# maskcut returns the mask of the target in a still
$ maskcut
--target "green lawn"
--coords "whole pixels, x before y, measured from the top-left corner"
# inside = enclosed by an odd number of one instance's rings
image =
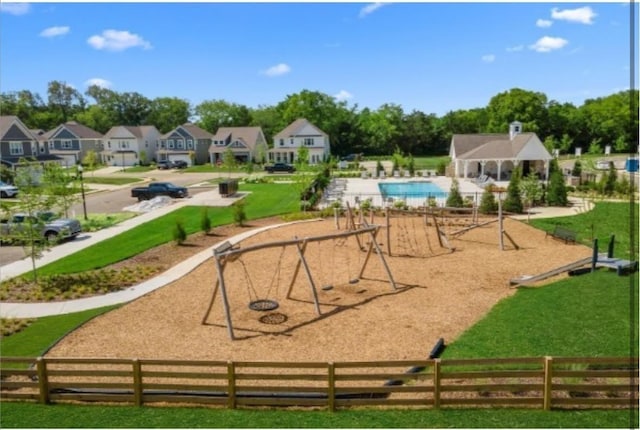
[[[144,181],[140,178],[118,177],[108,177],[98,176],[84,175],[83,180],[86,184],[95,184],[118,185],[125,185],[129,184]]]
[[[177,220],[181,220],[187,233],[191,234],[201,230],[200,220],[202,208],[194,206],[184,206],[163,217],[153,220],[42,267],[38,269],[38,273],[46,275],[69,273],[74,273],[101,268],[113,263],[129,258],[151,248],[173,240],[172,232]],[[240,192],[249,192],[245,199],[245,210],[248,220],[284,214],[296,211],[299,204],[297,193],[294,188],[286,184],[244,184],[240,186]],[[232,209],[228,207],[212,207],[208,209],[213,227],[233,223]]]

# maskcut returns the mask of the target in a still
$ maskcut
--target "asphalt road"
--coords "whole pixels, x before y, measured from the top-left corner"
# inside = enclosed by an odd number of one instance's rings
[[[144,178],[145,183],[135,183],[109,190],[93,190],[90,183],[85,184],[86,189],[85,198],[87,214],[98,213],[105,214],[123,212],[123,208],[136,204],[138,200],[131,197],[131,188],[139,186],[145,186],[146,182],[155,181],[166,181],[189,188],[189,192],[192,196],[211,189],[211,187],[194,186],[219,177],[228,177],[228,174],[208,173],[188,173],[172,170],[165,171],[155,170],[144,173],[134,173],[112,172],[107,174],[100,172],[95,173],[95,176],[112,176]],[[22,246],[12,246],[1,244],[0,249],[0,271],[2,266],[24,258],[26,254]],[[82,200],[70,208],[69,217],[82,218],[84,212]]]

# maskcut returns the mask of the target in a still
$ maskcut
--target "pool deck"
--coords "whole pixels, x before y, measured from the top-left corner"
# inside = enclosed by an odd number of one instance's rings
[[[422,182],[428,181],[436,185],[443,191],[448,193],[451,187],[452,178],[443,176],[434,176],[430,177],[415,177],[411,178],[403,177],[387,177],[386,179],[360,178],[351,178],[335,179],[329,187],[325,195],[326,199],[323,203],[329,205],[339,199],[344,205],[348,202],[353,208],[356,204],[356,198],[361,201],[371,199],[373,206],[385,206],[385,202],[381,194],[378,184],[382,182],[390,183],[399,182],[421,181]],[[458,183],[460,192],[463,197],[471,196],[479,200],[484,190],[471,180],[458,179]],[[419,206],[424,205],[426,199],[422,198],[408,198],[407,203],[411,206]],[[444,206],[447,198],[437,198],[436,200],[439,206]],[[495,185],[507,187],[509,182],[501,183],[496,182]]]

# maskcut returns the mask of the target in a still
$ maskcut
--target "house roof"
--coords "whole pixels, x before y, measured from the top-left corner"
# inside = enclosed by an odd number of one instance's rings
[[[529,143],[537,141],[537,137],[535,133],[520,133],[511,140],[508,135],[455,135],[454,140],[456,155],[457,159],[468,160],[514,159],[522,158],[521,156]],[[534,149],[536,159],[552,159],[544,147]],[[460,148],[458,145],[457,136],[461,136],[464,143]],[[471,148],[464,152],[460,152],[461,147],[464,149]],[[526,158],[529,158],[529,153]]]
[[[274,136],[274,139],[287,138],[287,137],[317,135],[325,136],[329,136],[328,135],[304,118],[301,118],[296,120]]]
[[[15,139],[18,136],[7,137],[7,134],[13,125],[17,127],[22,131],[18,134],[23,134],[29,137],[33,140],[37,140],[37,138],[22,122],[17,116],[12,115],[0,116],[0,140],[12,140],[12,137]],[[21,135],[18,140],[23,140]],[[14,134],[15,130],[9,134]]]
[[[70,121],[56,127],[40,136],[40,140],[47,140],[52,138],[63,128],[67,130],[79,139],[99,139],[104,138],[102,134],[82,124],[80,124],[74,121]]]
[[[261,127],[220,127],[217,131],[213,138],[215,140],[226,140],[230,135],[234,139],[239,139],[251,144],[255,144],[259,136],[263,133]]]
[[[122,136],[118,135],[117,131],[125,130],[130,133],[131,137],[134,137],[140,139],[144,137],[148,132],[156,128],[154,126],[143,125],[141,126],[115,126],[110,129],[104,136],[106,138],[114,138],[118,137],[122,138],[130,136]]]
[[[179,126],[165,134],[161,136],[161,139],[166,139],[175,133],[178,128],[182,128],[191,136],[196,139],[213,139],[214,135],[207,131],[191,123],[186,123],[180,126]]]

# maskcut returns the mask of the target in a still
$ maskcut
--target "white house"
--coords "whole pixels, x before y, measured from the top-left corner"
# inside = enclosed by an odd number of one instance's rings
[[[453,134],[449,154],[452,161],[453,173],[454,177],[471,178],[486,175],[496,180],[508,180],[514,168],[520,166],[523,176],[527,176],[532,172],[542,179],[549,179],[549,164],[553,157],[549,153],[535,133],[522,133],[522,124],[518,121],[511,123],[508,134]]]
[[[104,151],[102,152],[103,162],[109,165],[124,166],[130,166],[142,163],[145,164],[156,158],[156,148],[161,135],[155,126],[113,126],[104,136]]]
[[[330,156],[330,143],[328,135],[305,119],[302,118],[295,121],[274,136],[273,141],[273,148],[268,151],[268,157],[270,162],[281,162],[292,163],[297,160],[298,147],[307,147],[309,155],[308,164],[316,164],[322,162]]]

